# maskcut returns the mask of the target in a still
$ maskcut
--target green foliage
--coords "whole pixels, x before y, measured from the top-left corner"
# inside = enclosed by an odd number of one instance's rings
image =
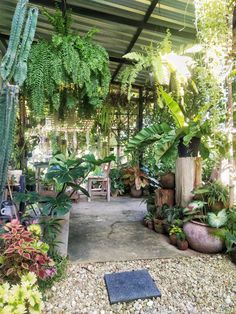
[[[131,186],[135,185],[136,189],[136,190],[140,190],[140,189],[145,187],[149,185],[149,179],[148,175],[144,172],[140,170],[138,166],[135,166],[133,167],[124,168],[123,170],[123,174],[122,178],[124,183],[124,185],[128,185]]]
[[[59,244],[59,243],[57,240],[57,236],[60,231],[61,231],[61,227],[60,223],[62,219],[45,216],[44,215],[40,217],[40,222],[39,222],[42,227],[43,232],[42,233],[42,237],[43,241],[49,245],[49,249],[48,252],[49,256],[53,257]]]
[[[214,205],[218,202],[222,202],[225,207],[227,207],[229,198],[229,192],[228,188],[218,181],[213,181],[215,182],[210,182],[207,184],[201,187],[199,187],[194,190],[194,194],[197,195],[201,195],[201,196],[208,204],[210,208],[215,206]]]
[[[217,213],[208,213],[208,224],[212,227],[220,228],[221,227],[225,225],[227,221],[227,214],[225,208]]]
[[[5,283],[0,286],[0,314],[9,313],[13,314],[34,313],[42,313],[43,307],[42,295],[38,289],[38,287],[36,284],[37,279],[34,273],[30,272],[21,277],[20,284],[10,286],[9,283]]]
[[[152,44],[148,47],[143,47],[142,52],[131,52],[122,57],[134,61],[134,64],[127,66],[121,74],[121,83],[123,92],[126,91],[128,92],[128,98],[130,99],[131,95],[132,83],[133,85],[140,72],[145,71],[150,75],[149,80],[151,76],[151,85],[153,84],[155,92],[158,94],[159,86],[172,86],[174,91],[176,95],[180,95],[182,87],[185,83],[187,77],[189,73],[186,63],[191,59],[184,56],[179,56],[172,52],[171,35],[168,30],[166,36],[163,41],[154,45]],[[172,81],[172,84],[169,83]]]
[[[109,173],[109,177],[111,181],[111,191],[114,192],[118,190],[118,191],[121,195],[124,191],[124,187],[125,189],[124,183],[122,179],[122,173],[121,169],[117,168],[112,168]]]
[[[61,280],[64,279],[66,279],[66,274],[68,263],[68,262],[67,258],[61,256],[54,252],[52,256],[51,256],[53,259],[55,264],[54,265],[54,266],[56,270],[56,274],[52,277],[45,281],[46,280],[38,280],[39,288],[42,292],[43,292],[48,289],[49,289],[55,284]]]
[[[195,22],[197,30],[197,36],[200,42],[205,50],[205,56],[206,66],[209,67],[214,76],[216,81],[220,84],[224,82],[228,71],[229,70],[227,66],[228,54],[229,34],[231,31],[229,27],[229,21],[233,13],[235,5],[235,1],[221,0],[196,0],[194,1],[196,20]]]
[[[35,273],[38,278],[45,280],[55,274],[55,270],[53,266],[53,262],[47,254],[48,249],[48,245],[40,241],[38,236],[35,236],[35,234],[27,230],[16,220],[12,220],[11,223],[7,223],[4,228],[7,232],[1,235],[0,236],[4,243],[0,261],[1,267],[1,277],[8,280],[13,282],[17,282],[22,275],[30,271]]]
[[[29,102],[33,110],[39,118],[44,116],[48,110],[59,112],[62,117],[66,111],[71,109],[76,110],[79,108],[90,108],[94,109],[100,106],[107,95],[109,90],[110,76],[108,65],[108,55],[104,48],[92,42],[92,36],[93,32],[89,32],[84,36],[69,34],[61,28],[66,26],[62,23],[57,21],[59,16],[63,23],[64,17],[60,16],[63,13],[57,12],[55,18],[48,13],[49,20],[56,28],[57,34],[52,36],[51,41],[40,41],[32,47],[29,59],[29,71],[26,83]]]
[[[173,225],[170,230],[169,233],[169,235],[177,234],[175,235],[180,234],[183,232],[182,228],[179,227],[175,225]]]
[[[183,223],[182,224],[183,214],[183,208],[179,207],[172,207],[170,208],[166,208],[164,213],[165,215],[166,220],[168,224],[173,225],[180,227]]]

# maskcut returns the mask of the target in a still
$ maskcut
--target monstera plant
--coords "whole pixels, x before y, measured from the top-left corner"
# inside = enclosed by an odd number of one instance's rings
[[[2,81],[0,88],[0,145],[1,149],[0,160],[0,204],[2,200],[3,191],[5,187],[9,158],[12,148],[15,119],[18,103],[19,89],[25,81],[27,73],[27,61],[31,46],[34,36],[37,22],[38,10],[34,8],[29,9],[27,21],[25,22],[28,0],[19,0],[15,12],[12,22],[11,32],[7,51],[0,65],[0,74]]]

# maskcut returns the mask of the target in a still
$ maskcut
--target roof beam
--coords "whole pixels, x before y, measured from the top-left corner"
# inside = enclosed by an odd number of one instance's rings
[[[72,9],[72,13],[75,14],[92,18],[96,18],[104,21],[108,21],[130,26],[137,28],[137,27],[141,27],[144,29],[157,32],[166,33],[167,27],[136,20],[120,16],[115,15],[110,13],[102,12],[90,8],[86,8],[76,5],[68,4],[68,8]],[[61,8],[61,1],[55,0],[56,1],[48,0],[31,0],[30,3],[36,5],[50,8],[55,10],[55,2]],[[172,35],[186,38],[191,39],[195,39],[195,34],[192,32],[184,31],[180,31],[172,27],[168,27]]]
[[[140,35],[144,28],[157,5],[159,1],[160,0],[152,0],[152,1],[144,17],[142,22],[138,28],[137,27],[136,33],[135,33],[124,54],[126,54],[130,52],[134,46],[138,39]],[[111,82],[115,82],[114,81],[118,74],[122,66],[122,62],[121,64],[120,62],[113,74]]]
[[[129,64],[133,64],[133,61],[122,58],[123,57],[117,54],[110,54],[109,56],[109,60],[112,62],[118,63]],[[9,39],[9,35],[1,33],[0,34],[0,43],[1,41],[3,45],[7,47],[7,42]],[[37,39],[35,39],[34,42],[37,42]]]

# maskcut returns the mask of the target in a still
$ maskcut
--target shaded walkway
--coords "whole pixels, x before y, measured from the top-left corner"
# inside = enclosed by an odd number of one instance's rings
[[[88,262],[122,261],[140,259],[167,258],[197,254],[192,251],[180,251],[168,243],[168,238],[162,235],[158,234],[142,225],[142,220],[146,209],[146,205],[142,203],[140,199],[134,199],[127,197],[120,197],[112,199],[110,203],[102,199],[93,200],[90,204],[85,200],[73,205],[73,209],[71,213],[69,243],[69,256],[72,261]]]

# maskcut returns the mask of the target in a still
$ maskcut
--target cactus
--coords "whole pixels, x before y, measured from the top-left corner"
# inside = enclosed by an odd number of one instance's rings
[[[0,160],[0,205],[3,199],[3,193],[6,181],[8,164],[13,142],[14,127],[19,95],[19,87],[23,84],[27,74],[27,61],[29,53],[34,36],[36,28],[38,14],[38,10],[35,8],[30,9],[26,23],[24,23],[27,9],[28,0],[19,0],[15,12],[12,22],[11,31],[7,52],[3,58],[0,67],[0,74],[2,81],[0,92],[0,145],[1,149]]]

